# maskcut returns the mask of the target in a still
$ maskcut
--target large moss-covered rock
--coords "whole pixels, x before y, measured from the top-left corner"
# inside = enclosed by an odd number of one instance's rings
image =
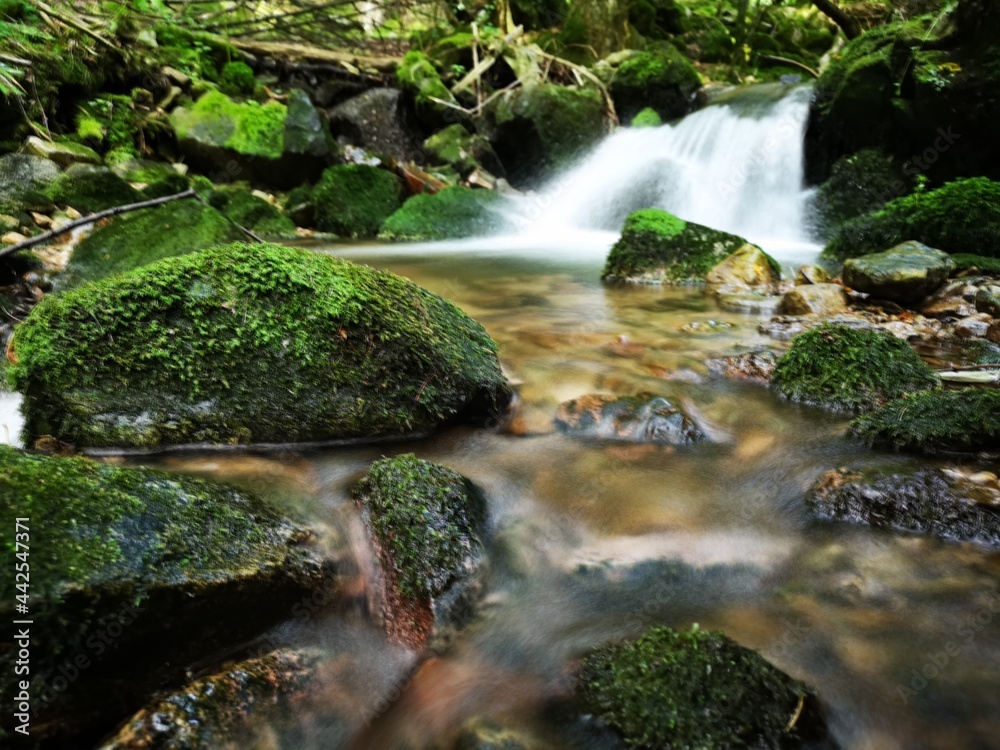
[[[366,165],[338,165],[327,169],[313,191],[311,199],[314,206],[316,228],[349,237],[371,237],[377,234],[385,221],[400,205],[400,182],[393,173],[377,167]]]
[[[695,95],[701,84],[699,74],[684,56],[671,46],[664,46],[641,52],[626,60],[618,67],[611,84],[611,92],[618,115],[624,121],[629,120],[647,108],[651,108],[665,121],[676,119],[692,111],[695,105]]]
[[[227,218],[238,225],[264,237],[295,237],[295,225],[289,218],[283,215],[279,209],[264,199],[255,195],[246,186],[232,185],[216,188],[208,197],[207,202]]]
[[[30,136],[24,144],[24,153],[40,158],[52,161],[62,167],[67,167],[73,164],[89,164],[98,165],[102,162],[100,156],[92,149],[82,144],[70,141],[46,141],[36,136]]]
[[[408,200],[384,222],[379,236],[386,239],[403,240],[430,240],[453,239],[498,233],[506,226],[503,210],[505,202],[502,196],[492,191],[452,187],[433,194],[426,193],[414,196]]]
[[[950,253],[965,253],[1000,258],[1000,233],[996,230],[1000,222],[1000,183],[980,177],[954,181],[930,192],[918,193],[894,200],[875,213],[859,217],[843,224],[825,248],[824,256],[839,260],[881,251],[907,241],[914,240]]]
[[[555,417],[555,423],[559,429],[572,435],[595,439],[675,445],[683,445],[702,440],[706,437],[691,419],[665,398],[648,395],[628,396],[618,396],[590,394],[560,404]]]
[[[841,158],[833,166],[831,176],[820,187],[815,198],[815,208],[820,229],[835,228],[845,221],[880,209],[888,202],[911,192],[915,184],[912,175],[903,172],[899,162],[878,149],[867,149]]]
[[[85,446],[157,447],[189,443],[295,442],[404,435],[463,419],[483,421],[506,405],[511,395],[496,358],[496,346],[481,327],[448,302],[397,276],[308,251],[265,244],[233,244],[166,260],[44,299],[15,333],[13,382],[23,393],[28,439],[49,434]]]
[[[60,175],[59,166],[49,160],[22,154],[6,154],[0,157],[0,213],[16,212],[24,208],[50,205],[50,201],[44,194],[45,189]]]
[[[956,472],[948,472],[936,467],[916,467],[906,464],[866,467],[858,470],[840,469],[829,471],[821,477],[806,496],[806,505],[813,514],[820,518],[842,521],[896,531],[929,534],[958,541],[969,541],[992,547],[1000,547],[1000,514],[989,502],[995,499],[981,487],[961,478]]]
[[[488,140],[483,136],[471,133],[460,123],[456,123],[436,133],[424,142],[424,149],[431,163],[451,166],[464,177],[480,166],[493,175],[500,177],[504,176],[504,169]]]
[[[983,389],[967,388],[962,390],[921,393],[891,401],[879,409],[857,418],[851,425],[852,432],[873,444],[929,453],[970,452],[1000,449],[1000,391],[989,388]]]
[[[947,254],[917,242],[907,242],[880,253],[875,253],[847,260],[842,271],[844,283],[855,290],[873,295],[878,298],[903,303],[914,302],[931,293],[943,284],[955,266]]]
[[[870,409],[907,394],[936,387],[939,382],[932,371],[905,342],[886,332],[851,328],[841,324],[823,324],[795,337],[788,352],[779,359],[771,380],[772,384],[782,395],[791,400],[837,410],[854,411]]]
[[[525,184],[544,177],[569,163],[595,144],[605,133],[604,102],[597,89],[564,87],[553,84],[537,84],[519,89],[497,99],[489,114],[491,140],[511,180],[519,184]]]
[[[423,645],[447,616],[446,612],[455,605],[456,595],[448,596],[450,588],[461,598],[470,593],[459,586],[481,562],[482,542],[480,538],[486,510],[482,495],[469,480],[451,469],[406,454],[374,462],[355,489],[354,497],[361,507],[364,521],[374,541],[385,576],[386,626],[391,637],[407,643]]]
[[[0,516],[13,535],[16,517],[22,517],[31,539],[30,597],[26,597],[32,644],[31,660],[32,740],[48,739],[59,747],[58,738],[109,727],[165,679],[177,679],[192,662],[212,657],[289,616],[293,603],[316,588],[334,585],[335,563],[319,555],[304,529],[279,517],[257,497],[219,484],[142,469],[127,469],[86,460],[35,456],[0,445]],[[12,575],[0,585],[0,612],[8,622],[14,618],[16,588]],[[0,655],[4,695],[13,695],[15,650],[5,649]],[[5,568],[15,569],[15,546],[9,543],[0,554]]]
[[[46,191],[46,195],[55,203],[61,206],[69,206],[83,212],[94,212],[139,201],[141,197],[138,191],[107,168],[85,164],[74,164],[51,183]]]
[[[720,632],[653,627],[635,641],[601,647],[585,658],[577,686],[582,709],[612,726],[631,748],[799,748],[828,734],[814,692],[774,667],[753,651],[741,646]]]
[[[60,288],[68,288],[85,281],[94,281],[166,258],[190,253],[212,246],[236,241],[244,238],[243,234],[218,211],[195,200],[179,200],[157,207],[134,212],[116,218],[108,225],[98,229],[81,242],[73,251],[65,272],[58,280]]]
[[[625,222],[622,235],[610,251],[602,277],[606,282],[679,283],[702,282],[711,270],[733,253],[749,244],[743,238],[683,220],[661,209],[644,209],[632,213]]]

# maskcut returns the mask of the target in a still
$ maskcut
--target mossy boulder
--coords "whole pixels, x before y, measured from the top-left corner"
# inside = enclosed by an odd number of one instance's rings
[[[17,362],[12,372],[15,387],[23,392],[27,439],[49,434],[84,447],[134,447],[150,449],[179,444],[282,443],[396,436],[425,431],[459,420],[484,421],[507,405],[511,394],[496,357],[496,345],[482,328],[450,303],[397,276],[308,251],[265,244],[232,244],[165,260],[44,299],[17,329],[13,347]]]
[[[871,526],[887,530],[932,535],[951,540],[972,542],[994,548],[1000,547],[1000,513],[991,504],[993,497],[981,487],[959,477],[958,472],[947,472],[937,467],[917,466],[899,463],[856,469],[839,469],[828,472],[819,479],[806,496],[806,507],[818,518]]]
[[[547,83],[527,86],[499,98],[492,106],[488,115],[488,134],[511,180],[522,185],[547,176],[570,163],[596,144],[605,134],[604,103],[600,93],[594,88],[570,88]]]
[[[641,748],[801,748],[828,735],[814,692],[765,661],[759,654],[732,641],[721,632],[653,627],[635,641],[601,647],[585,657],[578,681],[578,696],[583,710],[608,724],[620,734],[627,746]]]
[[[905,304],[915,302],[939,288],[953,271],[955,264],[947,254],[917,242],[907,242],[880,253],[876,253],[846,260],[842,273],[844,284],[858,291],[870,294],[875,297]]]
[[[180,678],[190,663],[209,658],[289,617],[294,602],[316,589],[335,584],[336,562],[317,553],[305,529],[283,519],[256,496],[211,482],[143,469],[127,469],[86,460],[36,456],[0,445],[0,514],[13,535],[16,517],[25,518],[32,539],[46,542],[31,547],[31,650],[32,737],[59,745],[58,738],[108,728],[164,680]],[[15,650],[5,649],[0,656],[4,694],[13,695]],[[12,576],[0,586],[4,598],[0,610],[7,621],[13,620],[16,590]],[[3,564],[13,570],[16,561],[14,544],[3,546]]]
[[[429,58],[418,50],[410,50],[398,64],[396,75],[399,86],[413,104],[417,116],[425,125],[435,128],[440,127],[454,121],[454,110],[447,106],[449,104],[457,106],[457,102],[450,90],[443,82],[437,69]]]
[[[654,110],[664,122],[684,116],[695,108],[695,94],[702,84],[698,73],[684,55],[667,45],[641,52],[625,60],[616,70],[610,89],[618,115],[624,121],[630,120],[646,108]]]
[[[328,168],[312,192],[311,200],[315,208],[315,225],[317,229],[349,237],[374,237],[387,218],[401,206],[401,188],[399,180],[393,173],[377,167],[360,165],[340,165]]]
[[[241,61],[231,61],[224,65],[219,76],[219,85],[221,90],[228,95],[249,95],[253,93],[255,84],[254,71],[249,65]]]
[[[691,419],[665,398],[650,395],[622,396],[590,394],[560,404],[555,417],[555,424],[561,430],[571,435],[594,439],[674,445],[684,445],[705,439],[704,435]]]
[[[70,167],[51,183],[45,193],[51,201],[60,206],[70,206],[82,212],[91,213],[141,200],[140,193],[106,167],[95,166],[87,164],[76,164]]]
[[[602,276],[605,281],[641,283],[682,283],[703,282],[710,271],[734,252],[749,244],[745,239],[691,222],[687,222],[665,211],[658,209],[642,209],[631,214],[626,220],[621,237],[611,249]]]
[[[0,213],[15,213],[26,208],[51,206],[51,202],[44,194],[45,189],[60,175],[59,166],[50,160],[23,154],[6,154],[0,157]]]
[[[902,171],[902,164],[879,149],[867,149],[841,158],[833,166],[831,176],[820,187],[816,195],[814,205],[820,229],[835,228],[847,220],[879,210],[890,201],[908,194],[914,189],[914,180],[912,176]]]
[[[503,197],[492,191],[471,189],[460,187],[451,187],[436,193],[424,193],[410,198],[384,222],[379,236],[385,239],[402,240],[433,240],[452,239],[493,234],[502,230],[507,224],[502,212],[505,204]]]
[[[102,162],[100,156],[92,149],[82,144],[71,141],[46,141],[36,136],[30,136],[24,144],[24,154],[50,160],[64,168],[74,164],[89,164],[98,165]]]
[[[295,225],[290,219],[283,215],[279,209],[263,198],[253,194],[247,187],[239,185],[217,187],[207,198],[207,203],[236,224],[264,237],[295,237]]]
[[[824,257],[841,260],[884,250],[905,241],[914,240],[950,253],[966,253],[1000,258],[1000,183],[981,177],[957,180],[930,192],[917,193],[891,201],[880,210],[844,223],[826,246]]]
[[[485,501],[478,489],[462,475],[446,467],[406,454],[374,462],[354,490],[354,498],[361,508],[363,520],[373,539],[385,576],[385,602],[387,626],[390,636],[397,640],[424,645],[446,617],[445,611],[455,605],[455,595],[447,596],[449,590],[467,579],[481,562],[482,550],[481,534],[485,520]],[[460,585],[455,593],[460,596],[466,593]]]
[[[913,394],[891,401],[878,409],[855,419],[851,425],[851,432],[872,444],[925,453],[944,453],[989,451],[994,452],[1000,449],[1000,390],[966,388],[958,391],[939,391]]]
[[[907,394],[938,387],[938,378],[905,342],[884,331],[858,329],[839,324],[823,324],[795,337],[789,350],[779,359],[771,380],[772,385],[781,395],[794,401],[844,411],[859,411],[872,409]]]
[[[165,258],[182,255],[213,246],[244,239],[244,234],[216,210],[195,200],[178,200],[161,206],[134,212],[115,218],[111,223],[93,232],[74,249],[65,272],[58,280],[59,286],[64,289],[86,281],[94,281],[134,269]]]
[[[504,176],[504,169],[490,143],[484,136],[470,133],[462,123],[455,123],[429,137],[424,143],[424,149],[430,163],[451,166],[463,177],[480,167],[484,168],[491,174],[498,177]]]

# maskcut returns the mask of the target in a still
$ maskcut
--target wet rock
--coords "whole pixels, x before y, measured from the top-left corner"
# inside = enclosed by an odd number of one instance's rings
[[[910,241],[898,245],[886,251],[849,259],[845,262],[842,275],[847,286],[881,299],[885,299],[904,304],[915,302],[939,288],[945,281],[954,268],[954,263],[947,254],[917,242]]]
[[[185,443],[240,444],[384,437],[428,430],[457,421],[485,421],[504,409],[512,396],[496,356],[496,346],[481,327],[454,306],[400,277],[309,251],[266,244],[233,244],[164,260],[106,280],[47,297],[18,328],[13,347],[19,361],[12,374],[24,397],[28,438],[51,434],[82,447],[130,447],[150,449]]]
[[[582,710],[613,727],[630,746],[667,747],[726,747],[789,748],[829,746],[827,727],[814,692],[764,660],[758,653],[739,645],[720,632],[698,630],[697,626],[689,632],[662,627],[650,628],[640,639],[600,647],[585,658],[576,686]]]
[[[1000,318],[1000,287],[992,286],[977,288],[975,296],[975,308],[977,312],[985,313],[994,318]]]
[[[778,310],[781,314],[792,315],[814,315],[820,317],[829,317],[841,312],[847,308],[848,297],[843,287],[838,284],[830,283],[817,283],[798,286],[786,293],[782,298]]]
[[[70,206],[80,211],[89,213],[139,201],[142,197],[138,191],[107,168],[88,164],[76,164],[70,167],[51,183],[45,193],[51,201],[61,206]]]
[[[101,164],[101,158],[93,149],[78,143],[66,141],[60,142],[46,141],[36,136],[30,136],[24,144],[24,153],[36,157],[49,160],[64,168],[74,164],[88,164],[97,165]]]
[[[977,316],[970,316],[955,322],[953,329],[953,334],[959,338],[982,338],[986,337],[991,321],[990,315],[981,314]]]
[[[610,88],[617,113],[623,122],[627,122],[647,108],[652,108],[663,121],[674,120],[692,111],[695,105],[695,96],[702,83],[697,72],[685,56],[669,45],[663,45],[631,56],[620,64],[615,72]]]
[[[385,625],[390,639],[417,648],[425,647],[432,639],[447,639],[447,629],[459,625],[467,615],[482,586],[476,576],[484,564],[481,535],[485,529],[486,504],[481,492],[466,478],[451,469],[406,454],[373,463],[352,494],[362,510],[362,518],[373,540],[383,573]]]
[[[656,443],[672,445],[684,445],[704,439],[704,434],[689,418],[666,399],[649,395],[629,396],[615,396],[594,394],[567,401],[559,406],[555,418],[556,426],[564,432],[589,438],[634,442]]]
[[[919,307],[921,313],[928,316],[944,318],[951,317],[966,317],[975,313],[974,301],[977,288],[968,284],[965,280],[955,280],[945,285],[925,299]]]
[[[931,369],[916,355],[909,345],[886,332],[851,328],[840,324],[823,324],[795,337],[791,348],[778,360],[771,382],[778,392],[791,400],[837,410],[854,411],[874,408],[891,400],[916,391],[937,387],[939,381]]]
[[[486,169],[492,176],[501,177],[505,175],[504,169],[488,140],[483,136],[470,133],[461,123],[456,123],[434,134],[424,142],[424,149],[429,163],[452,166],[463,178],[478,169]]]
[[[260,725],[270,720],[280,720],[304,697],[315,674],[319,653],[301,650],[282,650],[246,660],[208,676],[193,681],[177,692],[160,696],[128,720],[112,739],[101,745],[101,750],[207,750],[237,743],[245,744],[253,738],[263,742],[268,729]]]
[[[1000,391],[992,388],[965,388],[955,391],[931,391],[916,393],[889,402],[880,408],[855,419],[851,425],[852,432],[873,444],[926,453],[950,453],[1000,450]]]
[[[715,299],[721,309],[731,312],[747,313],[757,315],[773,315],[778,311],[782,298],[778,296],[769,296],[759,293],[722,293]]]
[[[49,160],[24,154],[6,154],[0,157],[0,207],[5,213],[9,211],[16,212],[28,208],[43,207],[51,207],[51,202],[43,195],[44,191],[60,174],[59,166]]]
[[[327,124],[304,91],[296,89],[288,93],[286,115],[284,121],[284,136],[283,157],[302,157],[325,162],[335,154],[335,146]]]
[[[379,231],[386,219],[400,207],[401,184],[392,172],[373,166],[357,164],[332,166],[324,171],[322,178],[312,191],[311,201],[314,206],[316,228],[347,237],[374,237]]]
[[[385,220],[379,235],[382,239],[405,240],[428,240],[453,239],[497,233],[507,226],[503,210],[507,200],[494,191],[476,190],[459,187],[450,187],[436,193],[415,195],[406,201],[402,207]]]
[[[773,352],[766,350],[761,351],[754,351],[732,356],[709,359],[706,363],[710,371],[714,374],[733,379],[765,384],[769,382],[777,362],[777,357]]]
[[[815,284],[819,284],[830,283],[832,280],[829,274],[821,267],[814,265],[804,265],[798,269],[795,279],[796,286]]]
[[[376,88],[364,92],[330,109],[329,114],[331,131],[338,139],[372,152],[402,162],[419,160],[421,155],[417,124],[412,122],[407,110],[403,105],[402,91],[392,88]]]
[[[747,244],[737,250],[709,271],[704,278],[710,291],[719,292],[723,291],[730,292],[740,290],[774,292],[781,280],[780,264],[758,247]]]
[[[1000,547],[1000,508],[991,504],[996,500],[996,494],[954,472],[950,472],[936,467],[914,467],[900,464],[854,470],[840,469],[825,473],[807,495],[806,502],[811,512],[819,518],[845,521],[889,530],[926,534],[957,541],[967,541],[995,548]],[[990,504],[982,503],[987,498]]]
[[[32,551],[31,602],[33,653],[31,691],[37,713],[32,723],[32,738],[60,745],[59,739],[87,733],[139,707],[144,695],[167,680],[177,680],[192,662],[208,659],[290,617],[295,603],[314,591],[335,588],[344,543],[328,536],[318,540],[309,530],[285,520],[254,495],[216,483],[144,469],[125,469],[77,458],[47,458],[0,446],[0,504],[30,518],[31,533],[51,545],[49,553]],[[0,652],[4,694],[12,695],[14,650]],[[6,619],[13,618],[14,595],[12,579],[0,610]]]
[[[680,283],[703,282],[710,271],[731,255],[749,245],[743,238],[680,219],[660,209],[644,209],[632,213],[625,222],[622,235],[610,251],[602,277],[604,281],[639,283]],[[739,257],[756,257],[751,251]]]

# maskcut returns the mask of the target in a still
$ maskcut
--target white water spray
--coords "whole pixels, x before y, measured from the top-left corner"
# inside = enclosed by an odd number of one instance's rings
[[[520,201],[517,219],[523,240],[531,238],[534,245],[563,244],[569,236],[581,237],[581,230],[591,230],[592,242],[580,243],[604,251],[618,234],[628,214],[641,208],[656,207],[665,209],[681,218],[746,237],[783,261],[811,262],[821,249],[810,237],[807,224],[809,191],[804,188],[804,162],[803,143],[811,93],[810,87],[768,84],[735,90],[676,123],[653,128],[622,128],[541,191]]]

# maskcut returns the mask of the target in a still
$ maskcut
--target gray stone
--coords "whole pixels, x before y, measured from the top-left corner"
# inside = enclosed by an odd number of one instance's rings
[[[933,292],[943,284],[955,266],[948,254],[917,242],[910,241],[902,243],[886,251],[847,260],[844,265],[843,278],[847,286],[878,298],[905,304],[915,302]]]
[[[331,131],[338,140],[401,161],[422,161],[422,153],[419,139],[416,135],[417,127],[404,107],[401,93],[398,89],[379,88],[364,92],[328,110]]]
[[[24,144],[24,150],[27,154],[41,158],[50,160],[63,167],[69,166],[73,164],[101,164],[101,158],[94,150],[81,144],[70,142],[55,142],[45,141],[35,136],[30,136]]]
[[[59,176],[60,170],[57,164],[51,160],[27,154],[6,154],[0,158],[0,205],[8,205],[14,208],[32,207],[30,204],[47,201],[40,193]]]

